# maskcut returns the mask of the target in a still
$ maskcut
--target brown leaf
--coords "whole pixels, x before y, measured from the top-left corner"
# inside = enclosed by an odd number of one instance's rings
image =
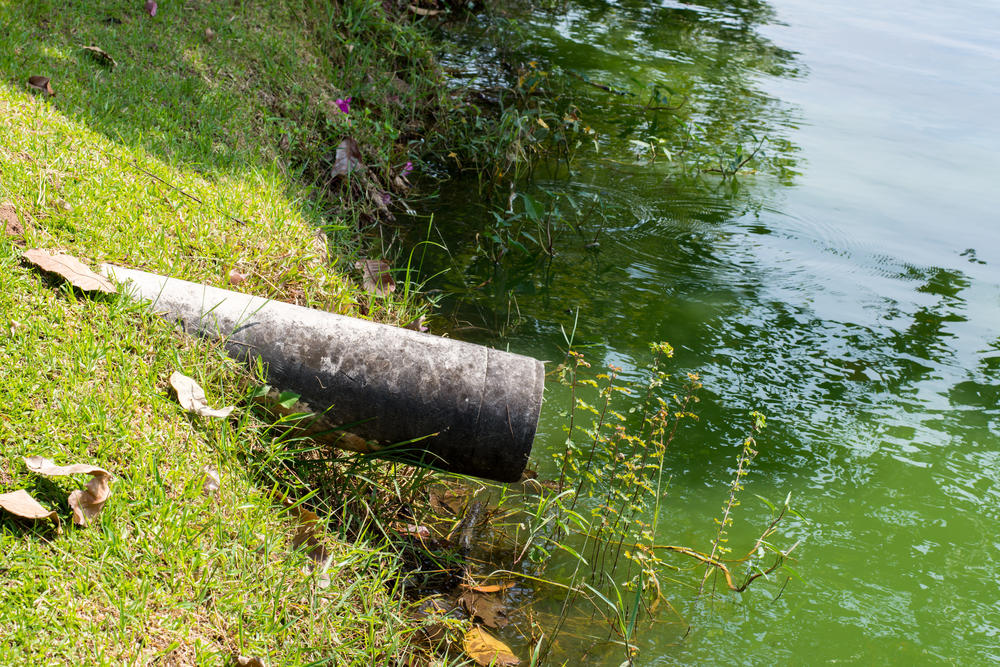
[[[204,390],[191,378],[175,371],[170,377],[170,383],[177,393],[178,401],[182,407],[188,411],[198,415],[208,417],[227,418],[236,406],[229,406],[219,409],[209,408]]]
[[[14,206],[11,202],[4,202],[0,204],[0,222],[3,226],[5,234],[13,238],[15,245],[24,246],[25,242],[23,239],[24,229],[17,216]]]
[[[33,520],[51,519],[55,525],[57,532],[61,532],[60,521],[56,511],[48,511],[41,505],[26,491],[22,489],[10,493],[0,494],[0,507],[10,513],[21,518]]]
[[[215,31],[210,28],[206,28],[204,33],[205,41],[212,41],[216,35]]]
[[[343,175],[347,175],[356,170],[363,170],[365,167],[361,161],[361,156],[359,147],[356,141],[350,137],[346,137],[341,142],[336,150],[335,160],[331,170],[331,177],[335,177]]]
[[[86,51],[101,64],[108,66],[113,69],[117,66],[117,62],[107,53],[101,48],[94,46],[80,46],[80,48]]]
[[[425,315],[421,315],[403,327],[408,329],[420,332],[426,332],[430,329],[424,324],[425,320]]]
[[[47,94],[49,96],[55,96],[55,92],[52,88],[49,77],[39,76],[37,75],[29,77],[28,82],[28,86],[33,89]]]
[[[229,283],[233,285],[237,285],[242,283],[246,281],[247,276],[245,274],[241,273],[234,268],[228,274],[228,279]]]
[[[355,267],[362,272],[363,286],[366,291],[383,296],[394,291],[396,287],[396,285],[389,272],[389,265],[383,260],[362,260],[355,263]]]
[[[458,516],[462,514],[465,503],[461,495],[449,492],[440,493],[436,491],[432,491],[429,495],[429,502],[439,515],[449,515]]]
[[[516,657],[508,646],[479,627],[475,626],[466,633],[463,642],[463,647],[466,653],[480,666],[513,667],[520,664],[520,660]]]
[[[393,529],[401,534],[416,537],[422,540],[431,538],[431,531],[426,526],[414,524],[409,524],[397,523],[392,525]]]
[[[467,589],[459,598],[459,602],[473,620],[478,620],[490,628],[501,629],[509,623],[505,606],[502,602],[482,593]]]
[[[422,16],[434,16],[441,13],[441,10],[427,9],[410,4],[408,7],[409,11],[417,15]]]
[[[111,475],[108,471],[96,466],[85,464],[76,464],[64,466],[57,465],[51,460],[40,456],[24,457],[25,464],[30,471],[46,476],[63,476],[77,474],[91,474],[92,478],[84,490],[75,490],[69,495],[68,502],[73,511],[74,523],[79,526],[85,526],[100,513],[110,494],[110,481]]]
[[[324,264],[330,260],[329,250],[329,241],[326,232],[321,229],[317,229],[313,235],[311,241],[311,248],[317,260]]]
[[[239,667],[265,667],[265,663],[260,658],[244,656],[241,655],[236,658],[236,665]]]
[[[333,557],[327,551],[321,540],[319,515],[299,505],[290,505],[290,501],[285,500],[289,510],[298,520],[298,527],[292,539],[292,545],[293,549],[306,548],[306,554],[313,562],[312,571],[319,571],[318,584],[320,588],[327,588],[330,584],[329,574],[326,572]]]
[[[45,271],[55,273],[66,279],[74,286],[84,291],[97,291],[111,294],[115,293],[115,286],[108,279],[93,272],[75,257],[64,254],[51,255],[48,251],[37,249],[32,249],[24,252],[23,257],[28,261]]]

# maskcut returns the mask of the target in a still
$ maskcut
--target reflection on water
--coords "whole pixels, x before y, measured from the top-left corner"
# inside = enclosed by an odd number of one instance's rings
[[[837,9],[784,2],[605,2],[577,0],[556,15],[537,12],[530,17],[527,46],[533,57],[631,94],[613,95],[580,81],[575,89],[588,120],[607,138],[600,152],[580,157],[571,176],[540,174],[526,189],[539,199],[570,196],[586,214],[557,240],[555,257],[510,259],[497,265],[472,253],[489,211],[469,201],[463,184],[444,192],[434,212],[452,255],[430,258],[429,274],[448,267],[436,286],[457,295],[443,304],[460,336],[552,360],[559,360],[567,328],[595,365],[612,362],[637,376],[650,340],[673,342],[681,369],[700,372],[706,385],[699,426],[686,432],[670,453],[672,482],[663,539],[704,548],[710,541],[750,408],[770,415],[747,491],[778,501],[789,492],[809,522],[792,523],[790,534],[805,539],[796,569],[802,575],[774,602],[772,590],[725,596],[710,606],[680,586],[667,594],[690,627],[666,623],[641,637],[642,663],[973,662],[1000,660],[1000,601],[994,579],[1000,560],[1000,291],[993,191],[981,173],[999,173],[1000,129],[971,124],[974,110],[1000,103],[999,77],[996,32],[981,27],[1000,12],[970,0],[962,8],[910,7],[901,2]],[[726,181],[673,165],[636,159],[630,139],[660,137],[678,154],[697,136],[701,146],[729,147],[750,133],[770,136],[780,169]],[[752,539],[768,511],[749,494],[733,531],[733,541]],[[653,86],[687,100],[678,112],[652,114],[627,105],[645,102]],[[563,439],[553,410],[546,409],[535,452],[543,460]],[[487,77],[491,62],[461,62],[469,76]]]

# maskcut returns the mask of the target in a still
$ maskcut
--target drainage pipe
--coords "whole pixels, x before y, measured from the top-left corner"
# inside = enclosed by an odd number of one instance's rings
[[[263,360],[270,384],[295,393],[334,424],[345,425],[358,436],[386,444],[410,442],[403,448],[409,460],[455,472],[506,482],[518,481],[526,464],[536,430],[543,394],[544,368],[539,360],[490,348],[149,273],[105,264],[101,271],[118,282],[132,283],[128,290],[152,304],[152,309],[179,323],[188,332],[211,338],[221,337],[230,356],[250,364]]]

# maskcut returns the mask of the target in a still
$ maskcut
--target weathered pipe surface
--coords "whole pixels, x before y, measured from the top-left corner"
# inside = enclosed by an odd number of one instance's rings
[[[338,424],[351,424],[349,431],[386,444],[424,438],[412,444],[410,458],[447,470],[505,482],[518,481],[529,457],[540,411],[545,369],[539,360],[468,343],[338,315],[140,271],[105,264],[101,271],[119,282],[132,281],[135,294],[151,302],[154,310],[182,323],[186,331],[210,337],[222,336],[229,355],[249,363],[259,356],[266,364],[269,382],[279,388],[299,393],[304,400]]]

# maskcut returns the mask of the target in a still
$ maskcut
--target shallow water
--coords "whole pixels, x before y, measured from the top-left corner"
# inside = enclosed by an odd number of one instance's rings
[[[455,335],[555,361],[579,311],[575,340],[595,365],[612,362],[634,376],[645,363],[648,343],[666,339],[677,349],[675,370],[697,371],[705,384],[698,426],[684,431],[670,452],[671,491],[662,519],[664,540],[703,547],[710,544],[751,408],[770,417],[733,532],[734,545],[753,540],[769,514],[753,493],[778,502],[788,493],[807,520],[788,523],[786,544],[803,539],[794,568],[801,575],[773,602],[779,587],[766,585],[707,604],[682,586],[666,593],[687,623],[663,623],[639,636],[640,664],[988,663],[1000,660],[1000,319],[1000,198],[996,184],[1000,168],[1000,6],[983,2],[802,3],[791,0],[644,3],[572,0],[561,11],[530,16],[530,49],[540,61],[637,92],[656,81],[683,91],[689,101],[684,113],[721,144],[730,136],[769,135],[786,171],[738,176],[737,187],[714,176],[682,177],[668,164],[635,158],[630,138],[671,137],[670,114],[647,115],[594,91],[583,115],[607,138],[599,153],[582,153],[571,173],[537,174],[532,189],[555,189],[600,206],[586,221],[588,235],[561,237],[549,267],[505,271],[484,288],[469,290],[485,269],[464,254],[487,217],[461,184],[446,190],[432,211],[457,261],[424,268],[453,267],[435,285],[461,294],[443,303],[456,320]],[[545,407],[535,455],[543,459],[563,441],[556,409]],[[589,659],[619,665],[621,653],[595,648]],[[600,248],[585,248],[596,232]]]

